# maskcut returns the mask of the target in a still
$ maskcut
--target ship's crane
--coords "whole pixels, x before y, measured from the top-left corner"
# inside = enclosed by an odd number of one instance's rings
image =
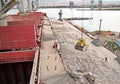
[[[17,7],[19,11],[19,13],[25,13],[26,11],[31,12],[32,10],[32,4],[31,6],[32,1],[31,0],[27,0],[27,3],[24,3],[24,0],[0,0],[0,25],[3,26],[7,26],[6,17],[6,13],[17,4]],[[37,4],[37,1],[36,2]]]
[[[4,4],[1,4],[1,7],[0,12],[0,16],[5,13],[7,12],[16,5],[18,1],[16,0],[9,0],[11,1],[4,2]],[[1,3],[4,1],[2,0],[1,0]]]
[[[7,24],[6,19],[5,21],[6,13],[7,12],[16,5],[18,1],[16,0],[4,1],[6,0],[0,0],[0,25],[2,26],[6,26]]]

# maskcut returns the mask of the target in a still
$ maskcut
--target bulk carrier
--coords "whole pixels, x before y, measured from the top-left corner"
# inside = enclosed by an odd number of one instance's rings
[[[19,0],[11,0],[7,2],[4,5],[2,0],[0,2],[1,3],[0,18],[0,39],[0,84],[29,84],[34,60],[36,53],[39,55],[40,52],[36,52],[40,49],[41,41],[42,29],[43,19],[45,15],[45,13],[37,12],[29,12],[19,13],[15,15],[7,15],[6,17],[6,12],[7,12],[13,7],[20,2],[17,1]],[[36,69],[36,75],[38,71]],[[34,83],[31,84],[35,84],[35,81]]]
[[[120,66],[118,62],[116,60],[117,56],[116,56],[111,52],[103,47],[99,46],[96,46],[91,43],[93,40],[90,36],[82,31],[80,31],[80,28],[72,25],[69,22],[65,20],[60,20],[53,18],[49,19],[49,17],[47,17],[46,13],[38,12],[34,12],[33,3],[31,0],[26,0],[26,6],[27,10],[26,11],[24,5],[23,5],[25,0],[0,0],[0,84],[120,84]],[[6,15],[7,12],[17,4],[18,5],[19,13],[12,15]],[[80,45],[83,44],[88,45],[88,48],[80,50],[76,49],[75,48],[76,42],[81,48],[85,47]],[[79,39],[81,35],[83,37],[82,42]]]
[[[34,12],[34,10],[31,6],[31,1],[28,0],[27,2],[28,6],[28,10],[26,11],[24,11],[23,5],[24,0],[14,0],[6,1],[2,0],[0,3],[1,8],[0,11],[0,58],[0,83],[2,84],[52,84],[57,80],[59,80],[59,76],[63,78],[64,82],[61,84],[65,84],[69,83],[69,82],[66,76],[65,68],[61,62],[62,61],[58,50],[56,46],[58,46],[58,42],[55,42],[53,34],[49,20],[45,13],[39,12]],[[17,14],[10,15],[6,15],[7,12],[17,4],[18,5],[20,12]],[[45,82],[46,79],[50,78],[53,77],[52,80],[55,80],[51,82],[50,80],[49,80]],[[56,64],[51,66],[52,62]],[[49,59],[52,59],[47,62],[45,61]],[[44,26],[47,25],[48,25],[48,27]],[[55,62],[53,60],[54,58]],[[59,67],[59,68],[57,67],[58,65]],[[44,42],[44,47],[43,45]],[[54,49],[53,47],[54,45]],[[43,59],[42,57],[43,55]],[[55,75],[55,79],[54,77]]]

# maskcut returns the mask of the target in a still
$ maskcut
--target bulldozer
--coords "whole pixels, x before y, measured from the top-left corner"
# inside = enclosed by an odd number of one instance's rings
[[[84,28],[83,27],[79,30],[81,30],[81,38],[79,38],[75,46],[75,49],[83,51],[88,49],[88,45],[86,43],[85,39],[83,37]]]

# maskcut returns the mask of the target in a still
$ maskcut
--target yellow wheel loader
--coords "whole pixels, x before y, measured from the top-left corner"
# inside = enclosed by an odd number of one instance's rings
[[[83,51],[83,49],[86,45],[85,39],[81,38],[79,38],[75,46],[75,50],[76,49]]]
[[[82,30],[81,34],[81,38],[79,38],[75,46],[75,50],[76,49],[83,51],[88,49],[88,45],[86,43],[85,39],[83,37],[83,32],[84,28],[80,28],[82,29],[81,32]]]

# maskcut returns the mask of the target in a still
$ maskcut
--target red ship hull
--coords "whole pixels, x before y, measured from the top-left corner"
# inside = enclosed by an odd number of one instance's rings
[[[7,16],[7,20],[8,26],[0,26],[0,80],[1,84],[29,84],[30,76],[31,74],[34,57],[35,55],[36,47],[40,47],[40,45],[39,45],[37,40],[41,38],[41,34],[39,32],[43,31],[42,30],[41,24],[42,26],[42,20],[45,15],[44,13],[38,12],[31,12],[31,13],[24,15],[19,15],[21,14]]]

